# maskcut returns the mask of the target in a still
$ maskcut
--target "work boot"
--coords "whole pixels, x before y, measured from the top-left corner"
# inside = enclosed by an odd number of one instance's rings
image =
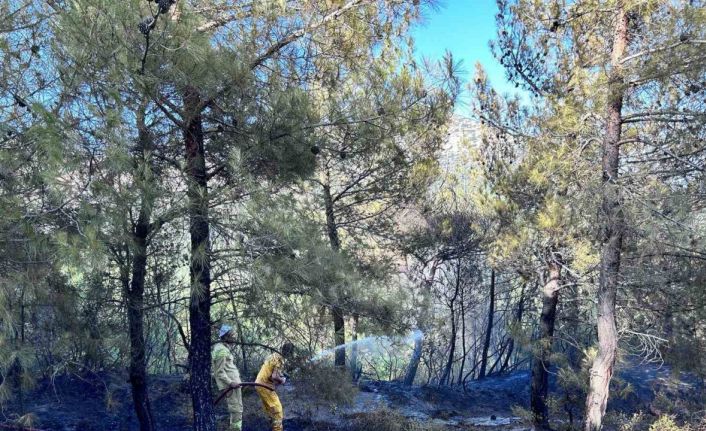
[[[230,431],[241,431],[242,429],[242,419],[240,420],[231,420],[230,423]]]
[[[272,431],[283,431],[283,421],[281,420],[272,420]]]

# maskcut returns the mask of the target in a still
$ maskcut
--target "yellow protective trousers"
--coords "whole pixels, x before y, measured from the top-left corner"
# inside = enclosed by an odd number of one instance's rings
[[[283,409],[277,393],[257,386],[256,390],[262,402],[264,411],[270,419],[272,426],[272,431],[283,431]]]

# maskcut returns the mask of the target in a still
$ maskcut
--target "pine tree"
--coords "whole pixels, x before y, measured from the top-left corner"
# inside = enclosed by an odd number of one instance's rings
[[[621,254],[625,251],[625,238],[632,238],[636,225],[631,225],[632,212],[640,200],[634,198],[645,192],[627,177],[620,178],[633,169],[620,161],[653,149],[669,154],[668,159],[675,158],[670,139],[649,140],[644,133],[658,124],[696,121],[688,102],[669,101],[674,111],[653,108],[662,104],[660,94],[675,83],[682,88],[693,85],[691,77],[703,74],[703,55],[698,52],[699,36],[676,31],[677,24],[694,29],[703,18],[694,13],[696,5],[645,4],[631,1],[583,2],[568,4],[550,1],[532,5],[526,2],[499,1],[499,36],[493,48],[507,69],[509,77],[543,100],[567,106],[577,113],[586,111],[572,120],[579,128],[595,126],[601,134],[582,133],[574,145],[579,153],[594,154],[594,172],[602,172],[599,203],[601,232],[596,234],[601,246],[600,276],[598,286],[598,351],[594,360],[586,407],[585,430],[600,429],[607,402],[609,385],[615,366],[619,334],[616,322],[616,300],[620,283]],[[595,150],[594,142],[601,142],[600,152]],[[604,53],[603,46],[612,46],[610,53]],[[533,15],[526,13],[531,6]],[[680,112],[677,116],[666,112]]]
[[[147,98],[176,129],[166,130],[174,138],[180,134],[183,145],[181,151],[186,161],[184,168],[191,242],[190,276],[191,286],[189,358],[195,429],[214,429],[210,392],[210,315],[212,268],[211,220],[209,210],[213,197],[209,187],[209,179],[221,177],[236,185],[238,178],[229,178],[228,160],[234,149],[241,148],[252,168],[264,176],[297,177],[311,168],[313,160],[306,137],[306,129],[296,124],[314,123],[307,115],[306,95],[295,87],[317,70],[297,60],[303,44],[318,43],[319,56],[332,55],[352,65],[368,55],[370,45],[391,37],[413,17],[416,6],[357,1],[321,9],[315,2],[296,9],[264,8],[224,11],[219,8],[176,6],[154,10],[142,3],[127,11],[105,2],[89,0],[72,5],[63,24],[69,29],[67,41],[76,47],[90,47],[92,52],[69,63],[70,67],[93,65],[110,73],[109,77],[127,77],[131,88],[138,96]],[[171,145],[156,149],[155,157],[179,165],[175,155],[178,147]],[[253,29],[244,41],[233,35],[245,21]],[[338,31],[341,19],[360,32],[347,34]],[[119,47],[118,61],[108,61],[107,53],[115,57],[115,46]],[[394,17],[404,17],[395,27],[386,24]],[[209,43],[215,37],[222,37],[225,43],[217,45]],[[269,31],[276,15],[279,31]],[[82,25],[90,19],[103,25]],[[122,41],[116,38],[120,33],[126,36]],[[285,35],[273,40],[275,34]]]
[[[318,98],[321,102],[321,125],[316,132],[320,138],[313,150],[319,161],[319,173],[311,180],[320,191],[326,234],[334,252],[346,251],[358,255],[362,263],[371,258],[370,248],[383,248],[395,234],[396,219],[400,212],[423,190],[435,163],[435,155],[442,137],[445,123],[457,90],[456,78],[452,73],[444,77],[447,87],[427,88],[422,73],[414,68],[405,67],[399,72],[390,72],[404,57],[395,54],[390,46],[391,52],[383,51],[375,55],[374,61],[363,70],[345,70],[339,66],[328,73],[339,75],[341,79],[322,83]],[[344,313],[356,299],[342,292],[329,292],[336,346],[345,344]],[[337,349],[335,362],[337,366],[345,366],[345,349]],[[448,71],[453,65],[446,65]]]

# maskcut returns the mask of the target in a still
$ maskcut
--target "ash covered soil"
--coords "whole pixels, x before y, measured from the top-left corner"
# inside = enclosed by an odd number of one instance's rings
[[[509,430],[518,431],[531,429],[513,407],[529,407],[529,371],[519,371],[508,375],[491,377],[471,383],[465,391],[459,387],[418,386],[406,387],[397,382],[362,381],[351,403],[340,405],[333,405],[300,390],[295,382],[279,388],[278,392],[285,408],[285,431],[345,431],[361,429],[360,421],[370,415],[405,418],[427,424],[438,430]],[[30,393],[25,394],[24,409],[15,404],[6,406],[0,418],[0,429],[9,429],[19,411],[30,412],[35,416],[33,430],[84,431],[105,430],[130,431],[139,429],[132,408],[130,387],[124,374],[103,374],[79,377],[74,375],[41,381]],[[635,366],[621,371],[619,375],[623,385],[630,385],[631,389],[623,398],[613,397],[609,404],[609,410],[630,414],[641,411],[651,414],[659,414],[654,405],[656,398],[684,399],[704,406],[704,386],[702,381],[688,374],[672,372],[669,367]],[[151,376],[150,395],[159,430],[191,431],[188,386],[181,375]],[[243,395],[245,408],[244,431],[267,431],[269,427],[254,390],[245,389]],[[224,404],[216,407],[219,429],[226,429],[227,415]],[[560,421],[569,422],[566,417]]]

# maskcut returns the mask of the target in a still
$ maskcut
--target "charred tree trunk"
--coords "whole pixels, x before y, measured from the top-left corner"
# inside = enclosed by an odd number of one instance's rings
[[[11,395],[16,395],[19,410],[18,411],[21,415],[25,413],[25,397],[22,378],[24,372],[24,368],[20,355],[16,355],[7,365],[5,372],[0,375],[0,383],[5,384],[15,392]],[[20,316],[20,333],[14,332],[10,339],[9,348],[13,350],[19,351],[24,348],[25,332],[24,334],[25,318],[25,289],[20,285],[21,292],[19,300]],[[13,303],[9,303],[10,313],[12,313]]]
[[[453,360],[455,353],[455,349],[457,334],[455,310],[452,305],[450,309],[451,315],[451,327],[450,346],[449,353],[446,365],[443,373],[439,383],[440,385],[444,385],[448,384],[450,379],[451,371],[453,364]]]
[[[147,261],[148,238],[150,233],[150,206],[147,201],[144,188],[141,197],[139,216],[136,223],[133,227],[132,238],[131,280],[126,293],[130,349],[129,378],[135,411],[141,431],[152,431],[156,428],[149,399],[145,340],[144,333],[144,296]],[[141,154],[141,160],[137,160],[135,164],[135,172],[144,172],[144,168],[141,164],[147,163],[145,156],[149,146],[149,135],[144,122],[144,107],[138,114],[138,150]],[[144,176],[137,174],[143,184],[145,180]]]
[[[455,288],[454,293],[448,304],[450,309],[451,327],[450,345],[448,359],[441,378],[439,382],[440,385],[444,385],[449,383],[455,352],[457,333],[456,317],[455,312],[455,304],[460,292],[460,287],[461,283],[460,278],[460,272],[461,264],[459,261],[456,272]]]
[[[18,407],[18,412],[23,415],[25,412],[25,397],[22,378],[23,370],[23,366],[20,359],[17,355],[8,366],[5,377],[8,381],[8,386],[15,390]]]
[[[155,429],[148,393],[147,371],[144,329],[144,293],[147,259],[147,239],[149,232],[149,225],[146,205],[142,203],[137,223],[134,228],[133,239],[132,270],[132,277],[127,297],[127,308],[129,328],[130,348],[130,355],[129,378],[131,384],[134,406],[141,431],[151,431]]]
[[[525,292],[525,284],[523,284],[519,299],[517,311],[515,317],[515,324],[518,328],[521,326],[522,318],[524,310]],[[509,363],[511,358],[514,351],[515,342],[514,337],[511,336],[509,342],[506,355],[504,360],[498,373],[501,373],[508,369]]]
[[[239,341],[244,344],[240,346],[242,362],[242,375],[249,375],[249,370],[247,364],[247,355],[245,343],[245,339],[240,321],[239,322],[239,318],[236,322]]]
[[[231,306],[234,313],[232,318],[238,335],[238,341],[240,349],[241,359],[242,368],[240,369],[241,375],[248,375],[247,359],[246,342],[240,317],[237,311],[239,307],[237,302],[233,291],[229,291],[228,294]]]
[[[336,223],[333,198],[332,199],[330,188],[328,185],[323,186],[326,221],[327,232],[330,242],[331,248],[336,251],[340,251],[340,241],[338,233],[338,227]]]
[[[184,106],[185,128],[184,132],[186,164],[188,206],[189,210],[191,249],[190,274],[191,285],[189,311],[191,335],[189,354],[190,384],[193,409],[194,431],[215,431],[216,425],[212,404],[211,387],[211,372],[210,311],[211,300],[210,289],[210,250],[208,206],[207,171],[206,167],[203,128],[201,113],[201,100],[196,90],[188,87],[184,95]]]
[[[451,374],[451,368],[453,367],[453,363],[454,355],[456,355],[456,313],[452,305],[451,310],[451,338],[449,350],[449,356],[446,362],[446,366],[439,382],[440,385],[444,385],[448,384]]]
[[[420,332],[414,339],[414,346],[412,355],[406,371],[404,381],[404,385],[409,386],[413,385],[421,358],[422,357],[423,341],[424,338],[423,333]]]
[[[340,242],[331,193],[328,185],[323,185],[326,220],[327,234],[329,238],[331,247],[337,253],[340,249]],[[337,301],[332,304],[332,316],[334,332],[334,341],[335,347],[345,345],[345,323],[343,310],[340,306],[340,297],[336,295],[332,295],[332,301]],[[345,367],[346,359],[346,353],[345,348],[337,348],[335,351],[335,365],[339,367]]]
[[[615,24],[611,57],[611,69],[609,73],[609,96],[606,117],[606,132],[602,145],[603,149],[602,162],[602,195],[601,214],[603,227],[600,275],[598,294],[598,319],[597,323],[598,351],[591,368],[589,389],[586,400],[585,431],[597,431],[601,429],[609,394],[609,388],[614,369],[618,339],[615,316],[615,310],[624,226],[624,216],[621,206],[619,187],[617,181],[620,158],[620,145],[624,91],[624,80],[620,63],[627,49],[629,19],[622,2],[618,2],[614,18]]]
[[[462,385],[463,383],[465,367],[466,359],[468,352],[466,341],[466,321],[465,316],[466,312],[465,305],[464,291],[462,288],[460,301],[461,307],[460,313],[461,321],[461,337],[462,357],[459,372],[457,379],[457,384]]]
[[[495,272],[493,268],[491,271],[490,298],[490,302],[488,314],[488,320],[481,357],[481,362],[478,379],[483,379],[486,375],[487,364],[493,326],[495,301]]]
[[[579,324],[581,320],[580,312],[579,299],[581,295],[577,284],[577,280],[568,275],[567,274],[565,284],[570,281],[571,285],[571,291],[570,296],[572,300],[565,303],[567,326],[567,330],[574,340],[581,340],[580,329]],[[566,343],[567,359],[570,366],[575,370],[579,370],[581,359],[581,352],[574,344]]]
[[[549,389],[548,372],[552,350],[560,283],[560,266],[555,262],[550,262],[548,270],[548,279],[545,283],[542,290],[542,307],[540,321],[540,335],[537,341],[539,352],[535,357],[532,364],[530,402],[535,429],[544,430],[549,430],[547,397]]]
[[[20,342],[23,346],[25,342],[25,337],[26,315],[25,292],[23,288],[20,298]]]
[[[346,354],[345,347],[339,347],[345,345],[345,321],[342,309],[338,306],[334,305],[332,312],[334,328],[334,341],[336,346],[341,348],[335,349],[335,365],[339,367],[345,367],[345,362]]]

